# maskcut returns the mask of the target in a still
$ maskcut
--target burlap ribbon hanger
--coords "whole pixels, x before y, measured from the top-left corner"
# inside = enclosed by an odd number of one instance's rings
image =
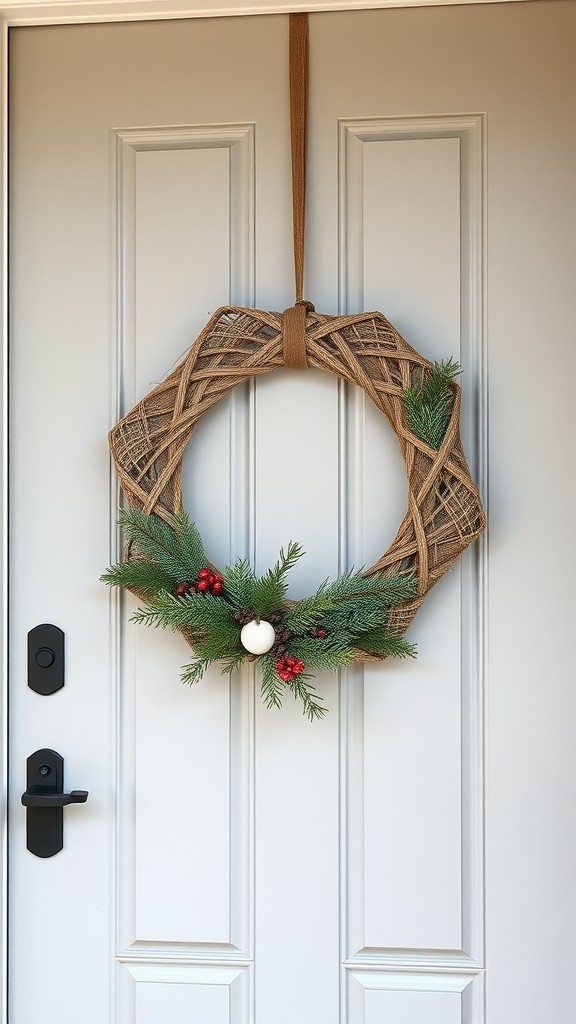
[[[290,14],[289,19],[289,68],[293,225],[293,242],[296,304],[284,311],[282,336],[284,365],[291,368],[303,368],[307,367],[306,348],[306,313],[314,310],[313,304],[303,299],[306,183],[308,84],[308,14]]]

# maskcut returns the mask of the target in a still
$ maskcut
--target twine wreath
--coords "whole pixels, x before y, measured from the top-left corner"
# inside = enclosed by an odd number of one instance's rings
[[[128,539],[124,562],[104,575],[106,582],[126,587],[149,604],[134,617],[151,625],[167,625],[182,632],[199,657],[183,674],[186,681],[196,681],[210,662],[222,656],[227,671],[249,658],[261,661],[263,697],[268,705],[279,705],[284,686],[301,700],[310,719],[324,714],[304,669],[335,668],[352,660],[378,661],[392,654],[413,654],[413,650],[401,640],[428,592],[486,526],[480,495],[470,475],[459,436],[460,388],[448,374],[444,387],[445,422],[436,447],[410,420],[408,397],[425,398],[426,381],[434,380],[439,368],[413,349],[380,311],[344,316],[323,315],[302,299],[305,159],[307,23],[305,15],[291,15],[291,86],[296,304],[282,314],[229,305],[216,311],[180,365],[113,428],[110,435],[111,451],[129,511],[123,521]],[[284,366],[325,370],[361,388],[391,424],[405,461],[409,505],[393,542],[373,566],[357,574],[349,573],[330,587],[324,583],[314,598],[296,603],[287,600],[284,575],[302,551],[294,544],[263,581],[257,581],[244,561],[220,573],[203,553],[200,539],[182,511],[182,456],[201,417],[241,383]],[[262,621],[268,629],[269,639],[238,644],[238,634]],[[243,606],[242,595],[263,594],[268,580],[269,600],[257,608],[257,598]],[[341,622],[346,644],[324,627],[332,622]],[[374,632],[374,608],[380,601],[381,635]],[[142,584],[151,569],[158,570],[156,596],[152,582]],[[215,634],[224,637],[221,655],[213,642]],[[366,608],[366,629],[357,623]],[[220,605],[229,604],[226,619]]]

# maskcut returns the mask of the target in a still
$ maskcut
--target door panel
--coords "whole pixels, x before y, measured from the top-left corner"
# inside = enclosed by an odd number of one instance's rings
[[[117,486],[110,476],[106,437],[109,427],[175,365],[216,307],[229,302],[283,310],[292,300],[286,17],[16,29],[11,34],[12,625],[11,1024],[103,1024],[189,1024],[376,1024],[568,1023],[569,921],[553,909],[573,897],[574,837],[557,811],[572,800],[568,625],[557,626],[568,600],[569,567],[549,558],[528,569],[527,552],[545,529],[561,532],[537,479],[554,477],[555,508],[574,500],[557,424],[569,435],[569,269],[574,220],[573,60],[575,5],[565,2],[311,15],[310,154],[306,292],[322,313],[380,308],[428,358],[459,357],[463,367],[465,448],[476,473],[485,485],[488,434],[486,384],[489,371],[492,478],[490,575],[484,540],[436,587],[409,631],[420,652],[415,663],[369,665],[317,680],[330,714],[311,725],[290,699],[280,713],[263,708],[251,668],[229,681],[215,669],[190,691],[178,681],[189,651],[183,639],[132,624],[135,600],[107,594],[97,577],[119,555]],[[291,538],[308,551],[294,573],[292,596],[304,596],[330,574],[372,562],[390,544],[405,509],[404,467],[391,430],[362,393],[318,372],[279,371],[235,392],[202,420],[184,459],[185,501],[216,564],[247,556],[261,572]],[[28,753],[47,745],[66,757],[66,787],[90,790],[87,805],[65,810],[65,848],[56,858],[42,862],[25,851],[25,814],[19,803]],[[66,630],[67,686],[52,698],[40,698],[25,686],[25,635],[43,620]],[[543,338],[547,357],[566,368],[565,377],[542,391]],[[534,591],[555,594],[553,619]],[[525,642],[547,627],[554,644]]]

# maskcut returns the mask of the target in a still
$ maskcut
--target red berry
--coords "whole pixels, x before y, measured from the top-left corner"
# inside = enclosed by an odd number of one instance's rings
[[[316,631],[316,637],[319,638],[324,638],[326,635],[326,630],[325,630],[321,628],[317,628]]]
[[[214,595],[218,595],[222,594],[223,588],[223,587],[222,583],[216,582],[214,582],[211,587],[211,590]]]
[[[276,667],[279,677],[285,682],[292,680],[295,676],[301,673],[304,669],[304,662],[291,656],[286,658],[281,659],[276,662]]]
[[[197,585],[197,589],[201,592],[205,592],[209,587],[209,583],[207,579],[203,578],[201,579],[200,579]]]
[[[199,580],[208,579],[210,576],[210,571],[206,568],[204,568],[199,571],[198,576]]]
[[[215,574],[214,577],[214,582],[216,583],[223,584],[223,577],[219,574]]]
[[[181,597],[185,596],[188,591],[189,584],[185,582],[181,582],[177,587],[176,592],[177,597]]]

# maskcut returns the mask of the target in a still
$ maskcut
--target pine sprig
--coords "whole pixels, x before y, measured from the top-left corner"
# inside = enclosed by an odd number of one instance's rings
[[[417,588],[417,582],[414,574],[392,574],[374,573],[367,576],[352,570],[344,574],[332,583],[323,584],[320,590],[321,600],[327,601],[331,604],[321,618],[322,625],[332,634],[340,633],[352,639],[356,633],[372,628],[382,627],[385,623],[388,608],[400,604],[414,596]]]
[[[435,362],[431,369],[423,371],[420,381],[404,391],[403,400],[407,423],[414,434],[433,448],[437,450],[441,447],[451,415],[453,403],[453,391],[452,384],[461,372],[460,364],[451,358],[445,361]]]
[[[410,599],[416,595],[419,581],[413,572],[401,574],[373,573],[363,578],[373,583],[382,602],[388,607],[396,605]]]
[[[194,643],[195,649],[199,656],[211,660],[217,660],[229,657],[235,657],[241,653],[244,659],[247,653],[240,644],[238,628],[226,627],[221,625],[218,629],[214,628],[209,634],[203,634],[195,639]]]
[[[274,659],[268,656],[265,656],[260,659],[261,681],[261,696],[264,703],[267,708],[275,707],[280,708],[282,705],[282,697],[284,689],[284,684],[278,675]]]
[[[296,542],[290,541],[286,552],[281,548],[279,559],[273,568],[260,578],[256,580],[253,588],[251,604],[258,617],[265,617],[278,609],[285,597],[288,589],[286,577],[289,572],[304,553],[300,545]]]
[[[175,631],[188,629],[211,630],[216,625],[229,626],[237,630],[233,607],[221,598],[208,594],[191,594],[180,598],[165,590],[159,592],[146,607],[137,609],[132,616],[132,621],[155,627],[169,628]]]
[[[387,606],[378,595],[368,595],[342,601],[326,612],[322,619],[322,624],[330,633],[345,632],[353,635],[369,628],[376,628],[384,623],[387,612]]]
[[[365,576],[362,572],[351,570],[339,576],[333,583],[323,584],[320,593],[334,604],[345,601],[350,601],[369,596],[377,596],[384,606],[391,606],[402,602],[414,596],[417,587],[417,583],[413,574],[395,574],[373,573]]]
[[[184,580],[195,577],[204,563],[203,545],[197,529],[190,521],[187,513],[183,512],[176,518],[174,530],[157,516],[148,514],[130,506],[121,511],[118,522],[127,538],[135,543],[140,553],[151,560],[166,573],[172,583],[176,584]]]
[[[350,641],[350,636],[340,636],[326,642],[305,637],[294,638],[290,643],[290,651],[293,656],[302,659],[307,669],[333,672],[351,663],[355,655],[355,650]]]
[[[191,521],[187,512],[183,511],[177,516],[177,533],[179,537],[182,550],[186,553],[186,560],[193,569],[194,575],[205,563],[206,559],[203,542],[200,534],[194,522]]]
[[[242,647],[236,654],[235,654],[225,659],[221,667],[221,673],[230,675],[235,671],[239,670],[246,659],[246,652]]]
[[[417,654],[416,645],[408,642],[398,636],[389,633],[384,629],[375,629],[359,634],[357,641],[358,648],[369,653],[399,658],[415,658]]]
[[[111,567],[99,578],[109,586],[119,586],[134,592],[145,598],[152,598],[159,591],[164,589],[168,590],[173,584],[173,578],[155,563],[144,559],[138,559],[133,561],[123,562]]]
[[[226,566],[222,573],[224,591],[231,602],[239,607],[252,606],[252,599],[256,578],[255,574],[246,560],[237,560],[233,567]]]
[[[286,687],[293,693],[295,700],[301,700],[303,707],[303,713],[311,721],[318,719],[322,719],[328,710],[318,702],[323,699],[316,694],[315,687],[305,681],[311,677],[306,674],[301,674],[286,682]]]
[[[283,622],[286,628],[295,633],[304,632],[318,621],[327,611],[333,607],[333,601],[319,592],[311,597],[300,600],[286,610],[283,615]]]
[[[201,680],[210,663],[210,659],[198,659],[182,667],[181,672],[181,682],[187,685],[193,685]]]

